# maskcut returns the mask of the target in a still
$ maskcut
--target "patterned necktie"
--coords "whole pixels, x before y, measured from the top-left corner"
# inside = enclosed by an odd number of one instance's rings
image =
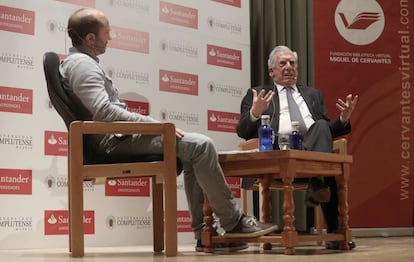
[[[298,121],[300,126],[300,130],[303,136],[307,132],[307,128],[298,106],[292,95],[292,87],[286,87],[288,105],[289,109],[290,117],[291,117],[291,121]]]

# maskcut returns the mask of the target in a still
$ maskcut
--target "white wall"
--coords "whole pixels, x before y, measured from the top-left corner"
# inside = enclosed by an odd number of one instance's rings
[[[167,1],[147,0],[36,0],[1,0],[0,5],[0,36],[1,40],[0,69],[0,171],[0,249],[56,247],[68,247],[67,223],[58,218],[67,218],[67,133],[63,122],[50,104],[45,83],[42,61],[43,54],[48,51],[54,51],[64,56],[71,44],[65,32],[68,16],[83,4],[102,10],[108,15],[111,24],[118,33],[101,59],[102,67],[110,73],[123,98],[142,103],[154,118],[174,122],[180,129],[203,133],[213,138],[219,150],[232,150],[240,141],[235,133],[234,128],[239,115],[240,102],[250,84],[250,55],[249,8],[247,0],[171,0]],[[87,246],[150,244],[152,240],[151,198],[147,196],[105,196],[105,186],[85,185],[85,209],[91,211],[94,217],[86,227],[93,232],[85,237]],[[197,95],[170,91],[160,91],[159,70],[165,70],[187,75],[199,81],[189,89]],[[148,39],[138,38],[129,43],[134,48],[143,41],[148,40],[148,52],[126,50],[120,45],[128,43],[122,37],[131,32],[143,32],[148,35]],[[184,222],[184,229],[189,227],[187,208],[183,187],[182,176],[178,182],[178,209],[185,213],[178,218]],[[223,61],[228,65],[235,62],[235,67],[211,64],[220,52],[229,52],[241,59]],[[193,241],[193,234],[181,232],[179,236],[179,243]],[[212,49],[207,49],[208,45],[215,46],[216,57],[211,57]],[[144,191],[149,189],[145,186],[136,189]],[[108,226],[110,220],[115,222],[114,226]],[[219,57],[217,63],[223,63]],[[161,16],[166,22],[160,21]]]

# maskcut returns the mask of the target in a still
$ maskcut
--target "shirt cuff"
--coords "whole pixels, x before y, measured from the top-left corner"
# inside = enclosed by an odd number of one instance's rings
[[[258,118],[253,115],[252,110],[249,111],[250,115],[250,120],[253,122],[255,122],[259,120],[260,118],[261,117]]]
[[[342,121],[342,116],[341,114],[339,118],[340,120],[343,125],[343,126],[347,126],[348,125],[350,121],[349,120],[345,122]]]

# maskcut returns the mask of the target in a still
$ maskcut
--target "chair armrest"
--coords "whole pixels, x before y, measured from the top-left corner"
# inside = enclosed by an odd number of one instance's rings
[[[259,140],[258,138],[254,138],[246,141],[241,142],[238,146],[240,149],[241,150],[250,150],[257,149],[259,144]]]
[[[175,127],[173,123],[163,123],[123,121],[104,122],[102,121],[73,121],[70,126],[70,132],[75,131],[79,131],[83,134],[123,134],[127,135],[133,134],[137,134],[156,135],[165,134],[169,132],[173,132],[175,138]]]
[[[70,124],[69,133],[69,148],[83,148],[83,135],[88,134],[121,134],[130,135],[134,134],[153,135],[162,135],[163,139],[163,149],[164,161],[171,163],[172,162],[176,163],[176,138],[175,125],[172,123],[151,123],[143,122],[121,121],[108,122],[94,121],[74,121]],[[82,158],[84,156],[74,156]],[[82,163],[83,159],[79,162]]]
[[[343,138],[341,138],[333,141],[333,152],[340,154],[347,154],[347,139]]]

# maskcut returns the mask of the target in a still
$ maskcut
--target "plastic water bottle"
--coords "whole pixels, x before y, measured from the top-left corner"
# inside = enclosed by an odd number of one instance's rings
[[[259,151],[264,151],[273,150],[273,131],[270,125],[270,116],[268,115],[262,115],[261,118],[261,125],[259,129]]]
[[[300,131],[300,126],[299,121],[292,121],[291,123],[292,127],[292,131],[289,137],[289,141],[290,149],[302,150],[302,135]]]

